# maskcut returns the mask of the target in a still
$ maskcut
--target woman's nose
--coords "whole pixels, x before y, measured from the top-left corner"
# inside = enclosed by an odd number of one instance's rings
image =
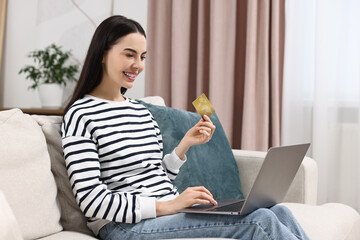
[[[140,59],[136,59],[133,64],[133,68],[137,70],[141,70],[143,67],[143,63],[141,59],[139,58]]]

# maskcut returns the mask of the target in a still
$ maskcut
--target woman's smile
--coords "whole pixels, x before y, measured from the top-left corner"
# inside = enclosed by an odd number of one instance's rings
[[[137,75],[137,73],[127,72],[124,71],[123,74],[131,81],[135,81],[135,79]]]

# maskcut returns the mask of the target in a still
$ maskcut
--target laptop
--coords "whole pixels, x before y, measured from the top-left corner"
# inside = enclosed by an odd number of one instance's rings
[[[252,187],[248,195],[245,199],[221,199],[217,200],[218,204],[217,206],[210,204],[204,205],[200,204],[180,210],[177,212],[189,213],[239,215],[245,215],[250,213],[259,208],[268,208],[282,202],[297,172],[308,149],[311,144],[307,143],[306,144],[292,145],[289,146],[273,147],[269,149]]]

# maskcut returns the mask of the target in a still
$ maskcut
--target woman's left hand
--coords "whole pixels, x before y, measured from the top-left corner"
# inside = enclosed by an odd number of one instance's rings
[[[206,143],[211,140],[212,137],[216,128],[215,126],[207,115],[204,115],[202,119],[190,129],[187,132],[175,150],[177,155],[182,159],[184,159],[186,153],[191,146],[197,145],[201,144]]]
[[[216,127],[215,126],[207,115],[204,115],[198,123],[190,129],[189,129],[187,133],[185,134],[184,139],[189,145],[190,146],[197,145],[209,142],[211,139],[214,133]]]

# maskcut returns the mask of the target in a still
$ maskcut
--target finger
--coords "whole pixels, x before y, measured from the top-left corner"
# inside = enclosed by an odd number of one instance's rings
[[[212,124],[208,127],[210,128],[210,132],[211,138],[214,133],[216,128],[216,126]]]
[[[212,129],[210,128],[205,126],[202,126],[195,128],[200,131],[205,131],[209,133],[210,135],[212,131]]]
[[[211,137],[212,137],[215,131],[216,127],[214,124],[211,129]]]
[[[211,130],[200,130],[199,132],[203,135],[204,135],[205,138],[210,138],[211,134],[211,132],[208,132]]]
[[[213,126],[214,125],[206,124],[198,124],[200,125],[196,126],[196,129],[200,130],[201,129],[208,131],[210,133],[211,133],[215,130]]]
[[[211,201],[212,197],[212,196],[204,192],[199,191],[195,191],[193,192],[192,193],[192,199],[198,199]]]
[[[200,126],[206,126],[210,128],[211,128],[211,127],[213,124],[209,122],[205,121],[199,121],[197,125]]]
[[[202,204],[206,205],[210,203],[210,201],[208,200],[199,199],[195,199],[194,202],[194,204]]]
[[[210,201],[208,202],[214,204],[212,205],[217,205],[217,203],[212,196],[204,192],[200,192],[200,195],[195,199]]]
[[[211,122],[210,117],[205,114],[204,114],[202,118],[206,121]]]
[[[189,194],[188,197],[189,198],[191,199],[191,205],[198,203],[199,204],[207,204],[212,203],[213,205],[217,205],[217,203],[214,199],[213,196],[210,191],[203,186],[197,186],[195,187],[189,187],[181,194]]]
[[[209,128],[213,131],[214,131],[216,127],[213,123],[209,122],[207,122],[201,121],[203,122],[199,122],[197,125],[197,126],[204,127],[205,126]]]
[[[214,131],[216,127],[215,126],[211,120],[210,117],[206,116],[208,115],[203,115],[203,119],[205,120],[204,124],[205,124],[209,127]],[[206,124],[207,123],[209,124]]]
[[[199,197],[203,199],[205,199],[209,201],[214,205],[217,205],[217,203],[210,191],[203,186],[198,186],[200,187],[194,187],[194,190],[198,191],[200,193]]]
[[[209,116],[205,115],[204,114],[202,119],[205,120],[205,121],[210,123],[213,124],[213,123],[210,118]]]
[[[195,187],[191,187],[192,190],[204,192],[211,196],[212,197],[213,196],[209,190],[203,186],[197,186]]]

